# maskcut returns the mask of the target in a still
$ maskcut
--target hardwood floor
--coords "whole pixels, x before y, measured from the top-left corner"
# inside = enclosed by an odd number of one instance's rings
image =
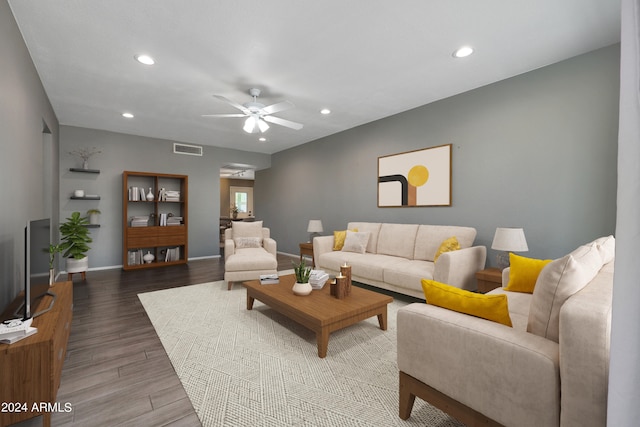
[[[68,349],[57,398],[63,408],[67,402],[74,408],[68,413],[55,413],[52,417],[52,426],[59,426],[200,426],[201,424],[137,295],[141,293],[193,284],[222,280],[224,273],[224,258],[206,260],[190,261],[188,265],[183,265],[145,270],[125,271],[118,269],[87,272],[86,282],[81,281],[79,276],[74,278],[74,311]],[[278,270],[292,269],[291,257],[278,254]],[[41,416],[15,425],[22,427],[42,425]],[[238,292],[242,285],[236,284],[232,290]]]

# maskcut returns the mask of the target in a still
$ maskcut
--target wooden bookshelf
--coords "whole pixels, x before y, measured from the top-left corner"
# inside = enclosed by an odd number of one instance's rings
[[[183,175],[125,171],[123,175],[123,270],[129,270],[160,267],[187,263],[188,257],[188,176]],[[160,219],[163,214],[182,217],[181,225],[160,225]],[[161,200],[159,193],[162,188],[168,191],[179,191],[179,200]],[[134,187],[142,189],[146,193],[150,190],[154,196],[152,201],[134,197]],[[149,218],[146,226],[131,226],[133,217]],[[139,257],[148,253],[155,255],[152,263],[146,263]]]

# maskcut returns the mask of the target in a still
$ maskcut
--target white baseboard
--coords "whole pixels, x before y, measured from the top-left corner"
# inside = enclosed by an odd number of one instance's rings
[[[89,268],[87,271],[98,271],[103,270],[122,269],[123,265],[119,264],[121,265],[105,266]],[[209,256],[199,257],[188,258],[188,261],[194,261],[198,260],[211,259],[219,258],[222,256],[220,255],[213,255]],[[56,276],[56,278],[63,274],[67,274],[67,272],[63,270],[59,272],[58,272]]]

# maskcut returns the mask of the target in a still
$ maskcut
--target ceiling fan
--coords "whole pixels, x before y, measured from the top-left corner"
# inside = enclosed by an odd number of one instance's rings
[[[248,93],[253,97],[253,101],[242,105],[230,100],[223,96],[219,95],[213,95],[214,97],[223,101],[242,111],[242,113],[230,114],[218,114],[204,115],[201,117],[247,117],[244,125],[243,130],[248,133],[264,132],[270,128],[267,122],[287,127],[296,130],[302,129],[303,125],[295,122],[272,116],[274,113],[290,109],[296,107],[291,101],[285,101],[267,106],[261,103],[257,102],[257,98],[260,94],[262,90],[255,88],[251,88]]]

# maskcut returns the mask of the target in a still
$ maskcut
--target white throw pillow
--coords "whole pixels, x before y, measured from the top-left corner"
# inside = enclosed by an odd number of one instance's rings
[[[263,226],[263,221],[246,222],[242,221],[232,221],[232,233],[233,239],[244,237],[257,237],[262,238],[263,236],[262,230]]]
[[[369,232],[354,232],[350,230],[347,230],[345,241],[342,251],[349,252],[354,252],[364,254],[366,250],[367,246],[371,233]]]
[[[559,318],[560,310],[565,301],[588,284],[596,275],[603,265],[601,256],[594,242],[588,246],[581,246],[571,253],[546,265],[539,274],[533,293],[529,315],[527,331],[559,343]]]
[[[239,237],[234,239],[236,249],[254,248],[258,248],[262,247],[262,237]]]
[[[603,264],[607,264],[613,260],[615,256],[615,240],[614,236],[610,235],[608,236],[599,238],[594,241],[599,252],[602,258]]]

